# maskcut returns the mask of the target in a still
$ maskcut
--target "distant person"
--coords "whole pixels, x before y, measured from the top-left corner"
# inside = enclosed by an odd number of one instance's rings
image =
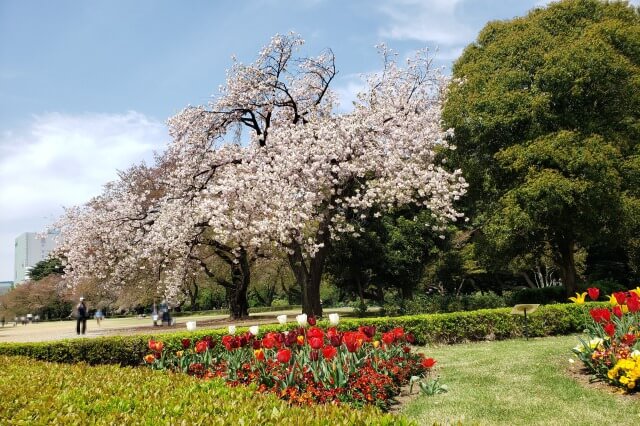
[[[87,308],[84,301],[84,297],[80,297],[80,301],[76,308],[77,312],[77,325],[76,330],[78,335],[82,334],[84,335],[86,331]]]
[[[0,320],[1,323],[3,328],[4,328],[5,322],[5,317],[3,316]]]
[[[95,318],[98,326],[102,325],[101,324],[101,321],[104,317],[104,315],[100,308],[98,309],[95,314]]]

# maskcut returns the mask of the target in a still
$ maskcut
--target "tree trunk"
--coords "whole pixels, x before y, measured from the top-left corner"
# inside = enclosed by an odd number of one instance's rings
[[[327,246],[321,247],[312,259],[308,260],[308,266],[304,258],[300,245],[295,242],[292,246],[294,253],[288,256],[290,266],[297,282],[300,287],[302,295],[302,310],[305,314],[315,316],[319,318],[322,317],[322,307],[320,299],[320,285],[325,261],[327,253]]]
[[[557,251],[556,262],[560,270],[561,280],[565,287],[567,296],[573,296],[577,291],[577,284],[574,254],[575,250],[575,244],[573,240],[567,239],[560,240],[557,245]]]
[[[229,303],[230,315],[231,319],[240,319],[248,316],[248,304],[247,293],[250,281],[250,264],[246,252],[242,249],[237,263],[230,263],[232,279],[232,287],[227,289],[227,294]]]

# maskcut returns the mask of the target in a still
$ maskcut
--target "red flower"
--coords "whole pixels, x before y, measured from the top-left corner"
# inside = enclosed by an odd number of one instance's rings
[[[360,326],[359,329],[359,331],[365,335],[368,339],[370,339],[374,336],[376,331],[376,327],[374,326]]]
[[[337,353],[337,349],[333,346],[325,346],[322,350],[323,355],[324,359],[329,360],[333,359],[336,355]]]
[[[628,308],[630,312],[634,313],[640,310],[640,301],[638,297],[635,293],[631,293],[636,297],[631,296],[627,299],[626,303]]]
[[[432,358],[426,358],[422,360],[421,365],[425,368],[430,369],[435,365],[437,361]]]
[[[262,339],[262,346],[267,349],[271,349],[275,347],[277,343],[277,341],[272,337],[268,335]]]
[[[636,336],[635,335],[631,333],[627,333],[621,338],[622,342],[632,347],[636,340]]]
[[[611,313],[608,309],[604,308],[595,308],[590,310],[590,314],[595,322],[600,323],[605,323],[609,322],[611,317]]]
[[[315,316],[312,315],[307,318],[308,325],[309,324],[311,326],[315,326],[317,321]]]
[[[181,342],[183,349],[187,349],[189,348],[191,344],[191,340],[187,338],[185,338],[181,340]]]
[[[324,335],[324,333],[320,328],[316,327],[311,327],[307,332],[307,338],[309,339],[314,338],[318,338],[322,339]]]
[[[327,329],[326,334],[328,338],[330,338],[334,336],[339,336],[340,334],[336,327],[331,327]]]
[[[407,346],[403,346],[402,349],[404,353],[409,353],[411,349]]]
[[[611,337],[613,337],[615,333],[615,325],[612,323],[607,323],[603,328],[607,335],[608,335]]]
[[[622,318],[623,314],[621,307],[617,305],[612,308],[613,312],[618,318]]]
[[[291,350],[284,348],[278,351],[276,356],[277,360],[281,363],[287,363],[290,361],[291,357]]]
[[[149,339],[148,345],[149,349],[159,352],[161,352],[164,346],[163,342],[159,341],[154,341],[152,338],[150,341]]]
[[[617,302],[617,303],[621,305],[625,303],[626,297],[626,293],[624,292],[614,292],[613,295]]]
[[[195,344],[195,351],[196,353],[200,353],[204,352],[208,349],[208,345],[207,341],[203,340],[200,341]]]
[[[262,347],[262,343],[261,340],[253,340],[252,342],[252,346],[254,350],[260,349]]]
[[[338,347],[341,345],[342,341],[342,339],[340,335],[333,335],[329,337],[330,343],[333,347]]]
[[[234,345],[235,341],[234,337],[230,335],[224,335],[221,340],[223,345],[224,345],[227,350],[231,350],[237,345]]]
[[[322,348],[323,346],[323,339],[321,338],[315,337],[311,337],[309,340],[309,344],[311,347],[311,348],[316,350]]]
[[[408,343],[413,344],[415,343],[415,336],[411,333],[407,333],[406,336],[405,336]]]
[[[404,336],[404,332],[403,328],[399,327],[397,328],[395,328],[392,330],[391,331],[396,339],[402,338]]]
[[[310,353],[310,360],[313,361],[318,361],[319,357],[319,351],[314,349]]]
[[[599,288],[594,288],[592,287],[587,289],[588,294],[591,300],[597,300],[599,297],[600,292]]]
[[[382,336],[382,340],[385,344],[389,345],[393,343],[395,341],[395,337],[393,332],[387,332],[389,333],[384,333]]]

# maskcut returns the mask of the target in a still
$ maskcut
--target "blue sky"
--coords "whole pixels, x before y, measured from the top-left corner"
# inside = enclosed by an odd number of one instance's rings
[[[299,32],[307,42],[302,53],[315,54],[329,47],[335,52],[339,72],[335,87],[348,105],[360,86],[360,74],[377,70],[380,64],[374,45],[383,42],[404,56],[420,48],[438,49],[437,64],[448,67],[489,20],[514,18],[548,2],[532,0],[390,0],[386,1],[344,0],[184,1],[148,0],[58,1],[0,0],[0,280],[10,280],[13,275],[13,241],[21,232],[41,230],[62,212],[62,206],[81,204],[100,192],[102,184],[115,178],[116,170],[151,157],[152,150],[162,150],[168,141],[164,121],[189,104],[205,104],[223,82],[233,54],[244,62],[250,62],[274,33]]]

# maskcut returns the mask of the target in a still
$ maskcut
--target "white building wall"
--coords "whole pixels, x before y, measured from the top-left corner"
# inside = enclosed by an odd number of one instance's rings
[[[17,284],[26,280],[28,272],[33,266],[42,260],[46,259],[48,255],[56,246],[56,239],[57,233],[52,231],[47,234],[43,235],[33,232],[27,232],[20,235],[16,238],[15,243],[14,282]]]

